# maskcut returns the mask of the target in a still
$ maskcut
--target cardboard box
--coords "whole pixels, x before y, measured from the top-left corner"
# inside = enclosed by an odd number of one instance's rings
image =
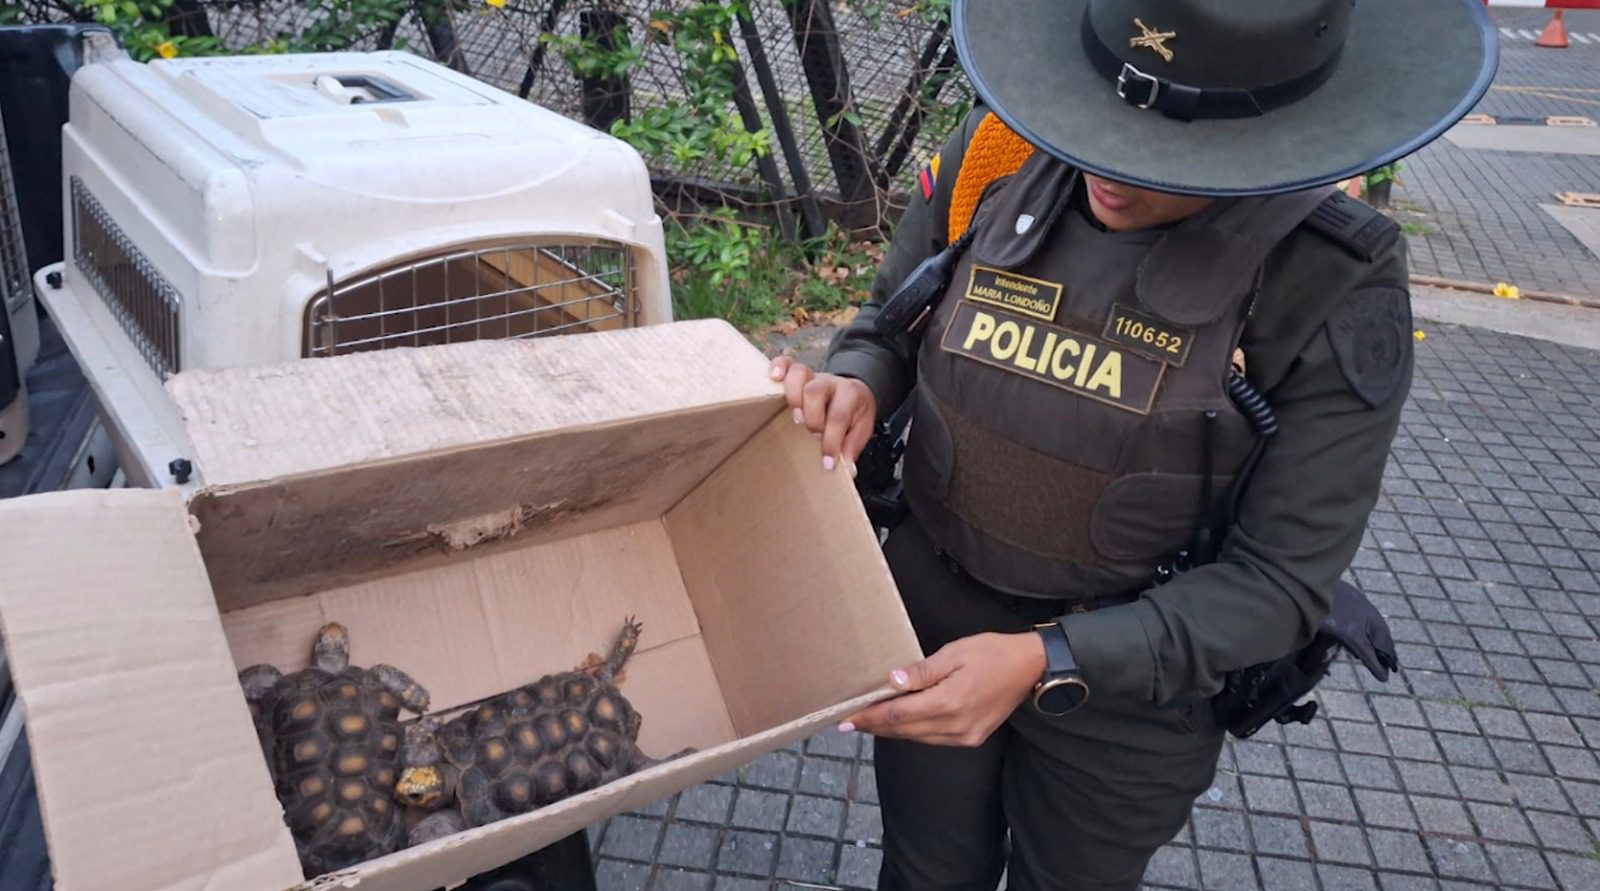
[[[613,332],[368,353],[265,367],[187,372],[170,380],[206,483],[186,501],[177,489],[62,492],[0,503],[0,622],[24,704],[58,889],[273,891],[302,885],[298,861],[251,727],[235,671],[261,661],[290,671],[305,666],[316,628],[329,619],[349,626],[355,664],[395,663],[432,690],[434,712],[447,711],[563,669],[607,648],[628,614],[643,622],[644,635],[621,688],[643,715],[642,749],[658,758],[692,745],[701,751],[538,811],[366,863],[331,886],[414,891],[439,888],[510,861],[610,815],[642,806],[804,737],[887,692],[887,672],[921,654],[849,477],[821,470],[816,439],[794,424],[759,352],[723,322],[689,322]]]

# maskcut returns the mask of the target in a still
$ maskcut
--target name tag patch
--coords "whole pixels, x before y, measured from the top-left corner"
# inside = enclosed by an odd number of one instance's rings
[[[1048,321],[1055,320],[1062,293],[1062,284],[1015,275],[998,269],[974,265],[971,269],[969,284],[965,295],[967,299],[1000,307],[1024,315]]]
[[[1108,342],[1050,325],[1039,324],[1002,313],[991,312],[965,302],[958,302],[941,344],[944,349],[1011,373],[1021,375],[1141,415],[1148,414],[1167,365],[1120,349]]]
[[[1113,306],[1103,333],[1106,339],[1141,354],[1181,368],[1186,361],[1194,338],[1193,329],[1169,323],[1118,303]]]

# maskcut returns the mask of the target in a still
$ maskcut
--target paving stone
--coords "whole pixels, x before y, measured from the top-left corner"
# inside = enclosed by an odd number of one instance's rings
[[[1552,886],[1554,879],[1538,851],[1532,848],[1488,845],[1485,850],[1502,886],[1547,889]]]
[[[1577,818],[1567,815],[1530,811],[1527,816],[1541,845],[1549,849],[1590,853],[1594,847],[1594,839]]]
[[[1379,872],[1378,877],[1379,886],[1384,891],[1439,891],[1441,885],[1434,879],[1427,876],[1386,872]]]
[[[1370,866],[1373,862],[1363,830],[1357,826],[1311,821],[1310,826],[1311,841],[1318,859],[1325,862]]]
[[[743,772],[743,785],[780,790],[786,792],[793,790],[800,770],[801,760],[795,754],[785,751],[770,753],[757,758]]]
[[[679,798],[676,809],[673,813],[675,819],[695,821],[720,825],[727,822],[735,794],[734,787],[717,784],[699,784],[684,791]]]
[[[1242,854],[1201,849],[1197,854],[1203,886],[1207,888],[1223,888],[1241,891],[1260,888],[1250,857]]]
[[[666,868],[659,869],[650,887],[652,891],[711,891],[715,877],[713,873]]]
[[[1387,792],[1369,789],[1355,789],[1353,794],[1364,825],[1411,829],[1417,828],[1417,821],[1405,796],[1397,792]]]
[[[719,874],[726,873],[761,876],[770,876],[776,858],[778,837],[774,834],[734,830],[726,832],[718,852],[716,867]]]
[[[1335,753],[1327,750],[1295,746],[1288,749],[1288,756],[1292,773],[1297,780],[1311,780],[1340,783],[1344,782],[1343,772]]]
[[[831,882],[833,876],[836,845],[832,842],[788,836],[782,839],[776,873],[777,877],[817,883]]]
[[[786,828],[788,833],[833,838],[837,839],[844,819],[845,804],[842,800],[805,795],[797,795],[791,802]]]
[[[836,882],[846,888],[873,889],[877,888],[882,859],[882,851],[876,848],[847,845],[840,850],[840,862]]]
[[[1470,802],[1468,808],[1481,836],[1487,839],[1532,845],[1537,843],[1532,831],[1521,811],[1516,808],[1478,802]]]
[[[1531,808],[1561,813],[1573,813],[1573,806],[1563,791],[1559,781],[1546,777],[1540,777],[1512,775],[1508,777],[1509,784],[1514,791],[1514,800],[1525,808]]]
[[[715,891],[771,891],[771,882],[764,880],[757,880],[732,876],[719,875],[714,886]],[[602,885],[601,891],[606,891]]]
[[[718,839],[718,829],[692,824],[675,822],[667,826],[657,858],[658,862],[674,866],[710,869],[713,865]]]
[[[598,886],[606,891],[642,891],[646,889],[650,874],[650,866],[613,860],[600,859],[595,866],[595,879]]]
[[[1379,829],[1367,829],[1366,837],[1378,867],[1391,870],[1418,870],[1426,867],[1426,858],[1420,837],[1416,833]]]
[[[822,758],[811,758],[804,763],[798,788],[801,792],[832,797],[844,797],[848,794],[853,766],[851,762]]]
[[[605,831],[599,853],[607,856],[648,862],[654,857],[663,826],[661,822],[652,818],[623,815],[611,820]]]
[[[876,844],[882,841],[882,826],[880,809],[874,805],[852,802],[848,808],[844,839],[848,843],[862,842]]]
[[[1426,794],[1440,796],[1455,796],[1457,790],[1445,765],[1403,761],[1396,763],[1403,787],[1410,794]]]
[[[1489,738],[1487,742],[1500,766],[1506,771],[1539,775],[1551,773],[1551,764],[1546,758],[1539,745],[1530,740],[1516,740],[1496,738]]]
[[[1514,788],[1503,779],[1499,770],[1495,769],[1460,766],[1452,766],[1448,768],[1457,789],[1461,790],[1459,797],[1466,800],[1474,800],[1492,803],[1511,803],[1516,800]]]
[[[1561,854],[1549,854],[1547,858],[1561,889],[1565,891],[1587,891],[1600,887],[1600,862],[1592,857]]]
[[[1318,864],[1316,870],[1323,887],[1324,891],[1376,891],[1376,881],[1373,873],[1367,870],[1345,866],[1325,864]]]
[[[1304,861],[1262,857],[1256,860],[1256,866],[1261,877],[1262,887],[1271,891],[1318,891],[1318,882],[1311,864]]]
[[[1591,781],[1600,780],[1600,764],[1592,753],[1584,749],[1555,746],[1541,746],[1542,752],[1549,760],[1557,776]]]
[[[1238,741],[1231,749],[1239,772],[1247,774],[1261,774],[1279,777],[1287,776],[1288,768],[1283,746],[1252,740]]]
[[[1306,816],[1314,818],[1343,821],[1355,821],[1358,817],[1351,793],[1346,787],[1320,783],[1297,783]]]
[[[1397,781],[1393,758],[1386,756],[1346,753],[1341,753],[1339,758],[1348,782],[1351,786],[1385,789],[1395,788]],[[1426,731],[1389,731],[1404,733],[1426,733]]]
[[[1251,849],[1244,816],[1240,813],[1214,809],[1199,808],[1194,811],[1190,821],[1196,843],[1203,848],[1219,848],[1247,852]]]
[[[1454,877],[1486,882],[1492,882],[1494,878],[1480,845],[1449,838],[1429,837],[1425,842],[1441,877]]]
[[[1255,851],[1264,854],[1303,858],[1308,855],[1307,842],[1304,829],[1299,819],[1259,815],[1253,815],[1248,818]]]
[[[1441,833],[1468,836],[1475,832],[1463,803],[1455,800],[1422,796],[1411,796],[1411,802],[1422,830],[1429,833]]]
[[[1246,802],[1251,810],[1258,813],[1276,813],[1297,815],[1301,813],[1301,807],[1296,797],[1295,786],[1292,781],[1273,777],[1246,775],[1241,778]]]
[[[790,799],[787,795],[742,787],[737,793],[730,825],[746,828],[776,831],[784,826]]]
[[[1199,886],[1198,869],[1195,858],[1195,851],[1191,848],[1179,845],[1169,845],[1158,850],[1149,863],[1145,875],[1145,883],[1180,888],[1195,888]]]

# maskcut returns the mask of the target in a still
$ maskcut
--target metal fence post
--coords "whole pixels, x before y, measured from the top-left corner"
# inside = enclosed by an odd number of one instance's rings
[[[830,7],[826,0],[782,0],[792,24],[794,36],[830,161],[837,180],[842,208],[842,221],[846,228],[855,230],[875,228],[882,222],[877,199],[882,177],[869,153],[861,130],[853,120],[854,110],[847,67]]]

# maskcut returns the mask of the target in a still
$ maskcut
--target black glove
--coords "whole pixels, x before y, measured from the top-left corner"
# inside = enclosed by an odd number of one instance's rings
[[[1335,586],[1331,611],[1318,631],[1336,640],[1363,663],[1371,674],[1380,681],[1387,682],[1391,670],[1398,670],[1399,664],[1390,630],[1384,618],[1359,589],[1341,580]]]

